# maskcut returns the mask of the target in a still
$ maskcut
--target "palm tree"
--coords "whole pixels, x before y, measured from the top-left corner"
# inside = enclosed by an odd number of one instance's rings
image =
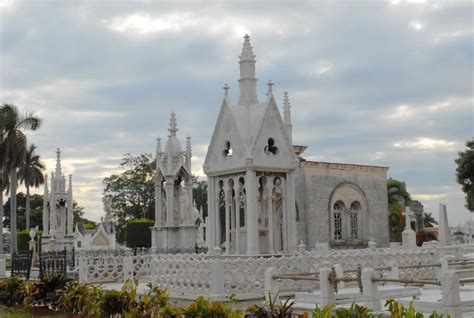
[[[434,224],[438,225],[438,223],[434,218],[432,215],[432,213],[426,213],[426,212],[424,213],[423,222],[425,227],[433,227],[433,223]]]
[[[34,153],[37,147],[32,143],[27,150],[24,162],[20,167],[18,173],[19,181],[25,185],[26,189],[26,230],[30,229],[30,187],[38,187],[44,183],[44,177],[42,172],[45,168],[44,164],[40,160],[40,156]]]
[[[0,167],[4,167],[9,173],[10,181],[10,196],[11,200],[10,213],[10,225],[11,235],[10,252],[14,254],[17,250],[17,244],[16,231],[17,233],[16,216],[17,211],[16,202],[17,180],[17,169],[23,164],[27,150],[27,139],[24,130],[35,130],[39,128],[41,123],[41,119],[28,112],[24,115],[20,114],[16,106],[9,104],[4,104],[0,109],[0,128],[3,138],[0,149]]]

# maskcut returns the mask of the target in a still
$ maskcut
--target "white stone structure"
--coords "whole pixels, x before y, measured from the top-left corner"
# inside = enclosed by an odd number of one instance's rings
[[[192,155],[191,148],[191,137],[186,137],[186,147],[184,152],[176,135],[178,131],[175,112],[171,112],[169,134],[164,151],[161,150],[161,139],[158,138],[156,157],[155,200],[155,225],[151,228],[152,234],[152,247],[160,250],[173,251],[181,251],[194,249],[197,241],[198,227],[196,224],[196,216],[200,213],[193,207],[193,194],[191,164]]]
[[[386,167],[306,161],[301,156],[307,146],[293,146],[292,133],[291,109],[288,94],[284,93],[283,114],[279,112],[272,90],[273,82],[269,81],[265,100],[260,103],[257,94],[255,68],[256,61],[248,34],[246,34],[240,59],[240,97],[236,106],[232,104],[228,95],[229,85],[224,86],[224,98],[204,164],[204,171],[208,177],[208,247],[212,253],[222,248],[226,254],[268,254],[297,251],[297,242],[302,241],[307,246],[313,246],[317,243],[326,243],[333,247],[363,247],[372,237],[378,246],[387,246],[389,242]]]
[[[405,228],[403,232],[402,233],[402,245],[405,247],[416,247],[416,234],[411,227],[411,221],[413,217],[413,212],[412,212],[410,207],[406,205],[405,210]]]
[[[273,253],[279,251],[296,252],[297,248],[296,232],[295,185],[295,173],[298,161],[291,144],[291,121],[288,107],[285,119],[282,119],[272,92],[272,84],[269,80],[267,97],[263,102],[259,102],[256,89],[255,66],[256,62],[248,36],[246,35],[240,59],[240,98],[237,105],[232,105],[228,96],[228,85],[224,87],[225,95],[204,164],[204,171],[208,177],[208,225],[210,229],[207,240],[210,251],[223,247],[226,253],[245,254]]]
[[[43,212],[43,223],[42,246],[43,251],[70,249],[73,247],[73,202],[72,179],[72,175],[69,175],[69,184],[66,191],[66,179],[62,171],[60,154],[61,154],[59,147],[57,150],[56,170],[51,174],[51,191],[48,190],[48,176],[45,177]]]
[[[103,199],[104,205],[104,209],[106,213],[105,217],[101,221],[95,229],[89,231],[85,229],[81,228],[76,224],[76,227],[74,233],[74,245],[77,250],[109,250],[117,248],[115,227],[113,220],[111,206],[110,201],[107,197]]]
[[[441,203],[439,205],[439,228],[438,239],[439,245],[443,246],[446,245],[450,245],[451,243],[451,239],[449,231],[449,225],[447,215],[446,205]]]

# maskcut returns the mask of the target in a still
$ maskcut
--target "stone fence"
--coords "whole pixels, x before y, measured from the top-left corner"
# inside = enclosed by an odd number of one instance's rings
[[[261,298],[264,291],[265,270],[273,266],[278,274],[287,274],[307,272],[318,272],[320,268],[326,265],[339,264],[344,271],[355,270],[359,267],[383,268],[391,266],[429,264],[435,263],[439,257],[437,249],[432,247],[422,247],[420,248],[372,248],[353,250],[335,250],[308,252],[290,255],[252,256],[243,255],[237,256],[198,254],[193,253],[171,254],[162,254],[149,250],[134,252],[130,250],[121,250],[78,252],[77,261],[80,281],[93,283],[120,282],[133,277],[143,281],[152,281],[154,285],[168,289],[174,298],[192,299],[199,295],[203,295],[216,299],[224,298],[233,293],[240,299],[252,299]],[[278,282],[280,292],[289,294],[299,291],[311,290],[317,287],[317,282],[305,281],[282,280]],[[403,279],[416,278],[433,278],[436,274],[433,267],[405,268],[400,267],[399,272]]]

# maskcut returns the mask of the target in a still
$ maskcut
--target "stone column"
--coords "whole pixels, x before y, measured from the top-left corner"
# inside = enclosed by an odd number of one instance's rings
[[[282,236],[284,236],[280,239],[283,241],[283,246],[281,246],[282,251],[284,252],[288,252],[288,212],[289,206],[288,201],[289,203],[288,196],[288,175],[290,174],[286,174],[286,177],[283,183],[283,180],[281,184],[282,190],[282,223],[281,228]]]
[[[335,291],[333,286],[329,280],[329,278],[331,274],[331,269],[326,267],[321,267],[320,270],[319,274],[321,305],[323,307],[329,305],[335,304]],[[318,263],[315,268],[319,267]]]
[[[442,293],[442,301],[444,313],[454,318],[462,318],[462,311],[460,295],[460,283],[458,275],[454,271],[448,270],[443,276],[441,281]]]
[[[234,230],[235,228],[235,254],[239,254],[240,252],[240,221],[241,223],[240,216],[240,207],[239,194],[240,189],[237,189],[236,194],[234,198],[235,214],[236,220]]]
[[[288,224],[287,238],[288,242],[288,248],[289,252],[297,252],[297,226],[296,221],[295,188],[295,176],[294,172],[288,174],[287,184],[288,202],[288,216],[287,220]]]
[[[216,220],[215,189],[215,181],[214,177],[209,177],[208,175],[207,179],[208,185],[208,216],[206,222],[206,228],[207,234],[206,241],[209,253],[212,253],[216,245],[215,241],[216,233],[216,226],[215,228],[216,223],[215,218]]]
[[[375,311],[378,311],[382,309],[380,295],[377,284],[371,280],[376,277],[374,269],[370,268],[364,268],[361,273],[361,277],[363,289],[363,294],[367,300],[365,303],[367,307]]]
[[[273,254],[275,253],[274,248],[274,234],[273,207],[273,182],[274,178],[273,177],[269,177],[267,178],[268,198],[267,210],[268,224],[268,233],[267,231],[268,239],[268,252],[269,254]]]
[[[155,183],[155,227],[161,226],[163,224],[162,213],[162,185],[161,180],[156,180]]]
[[[167,180],[165,185],[166,193],[166,226],[173,226],[174,224],[173,216],[174,208],[174,180],[170,179],[172,180]]]
[[[228,178],[224,184],[225,198],[225,241],[226,239],[225,246],[225,254],[229,254],[230,246],[230,198],[229,196],[230,192],[228,184]]]
[[[247,254],[252,255],[258,254],[259,237],[258,228],[258,217],[256,205],[256,178],[255,171],[247,170],[246,175],[245,188],[246,186],[246,198],[247,202],[246,211],[247,245]]]

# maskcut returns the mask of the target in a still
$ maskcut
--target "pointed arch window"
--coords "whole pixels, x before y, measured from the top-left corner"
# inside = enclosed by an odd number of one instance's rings
[[[356,201],[355,201],[351,204],[350,209],[350,234],[352,239],[357,239],[359,236],[359,226],[358,222],[360,209],[360,203]]]
[[[334,240],[338,240],[342,239],[342,212],[344,209],[344,204],[339,201],[334,204],[333,208],[333,212],[334,236]]]

